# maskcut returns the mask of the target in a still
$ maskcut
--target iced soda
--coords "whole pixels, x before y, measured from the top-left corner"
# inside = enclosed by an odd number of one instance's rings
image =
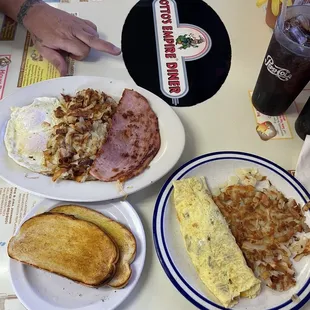
[[[287,9],[286,19],[284,23],[284,29],[280,29],[279,20],[278,21],[264,60],[252,98],[253,105],[259,111],[264,114],[274,116],[283,114],[287,110],[294,100],[304,88],[310,80],[310,6],[304,5],[292,6]]]

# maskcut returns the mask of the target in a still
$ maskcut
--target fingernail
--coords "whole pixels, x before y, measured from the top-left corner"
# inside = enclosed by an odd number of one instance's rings
[[[68,72],[67,73],[67,69],[60,66],[58,67],[57,68],[61,76],[66,76]]]
[[[115,46],[113,48],[113,52],[116,54],[120,54],[121,53],[121,49],[119,47]]]

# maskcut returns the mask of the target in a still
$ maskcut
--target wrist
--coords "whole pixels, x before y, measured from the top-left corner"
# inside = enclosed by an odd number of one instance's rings
[[[42,8],[46,6],[47,4],[41,0],[24,0],[19,9],[17,14],[16,19],[18,23],[24,25],[27,29],[27,25],[30,20],[36,18],[37,14],[39,14]]]

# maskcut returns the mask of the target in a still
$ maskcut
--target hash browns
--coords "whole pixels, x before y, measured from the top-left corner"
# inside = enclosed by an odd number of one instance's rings
[[[291,253],[292,245],[299,239],[298,234],[308,232],[309,228],[305,222],[305,218],[301,206],[293,199],[288,199],[269,182],[266,178],[261,176],[257,171],[254,173],[248,173],[236,184],[230,185],[221,190],[220,194],[214,197],[214,201],[218,206],[226,220],[231,230],[249,265],[258,277],[264,281],[269,287],[277,291],[285,291],[296,285],[295,275],[295,271],[291,261],[292,251]],[[261,182],[267,182],[267,187],[260,191],[256,187],[257,178]],[[307,248],[294,258],[300,259],[300,255],[305,255],[310,254],[310,243],[308,240]]]
[[[53,132],[51,137],[44,152],[45,166],[49,168],[52,172],[52,177],[53,181],[60,179],[74,180],[78,182],[82,182],[93,179],[89,174],[90,167],[95,159],[98,151],[104,143],[111,125],[111,119],[115,112],[117,104],[113,99],[104,93],[91,89],[87,89],[77,92],[76,96],[62,95],[63,99],[60,106],[55,111],[55,116],[62,120],[59,124],[53,127]]]

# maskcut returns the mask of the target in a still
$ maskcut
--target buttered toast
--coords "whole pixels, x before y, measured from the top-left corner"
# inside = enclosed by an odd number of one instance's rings
[[[85,285],[97,287],[107,282],[114,276],[116,268],[116,264],[119,258],[119,252],[118,248],[110,237],[101,229],[97,226],[89,222],[81,220],[69,215],[48,212],[33,217],[23,223],[18,233],[12,237],[8,245],[8,254],[11,258],[21,262],[65,277]]]
[[[107,284],[112,287],[117,288],[121,288],[125,286],[128,282],[130,278],[132,271],[130,265],[135,258],[136,250],[136,241],[134,235],[123,225],[113,220],[94,210],[86,208],[81,206],[69,205],[62,206],[56,207],[49,211],[53,213],[56,212],[75,216],[76,218],[87,221],[93,223],[99,227],[109,235],[114,241],[118,247],[120,252],[120,257],[118,262],[116,266],[116,271],[114,276]]]

